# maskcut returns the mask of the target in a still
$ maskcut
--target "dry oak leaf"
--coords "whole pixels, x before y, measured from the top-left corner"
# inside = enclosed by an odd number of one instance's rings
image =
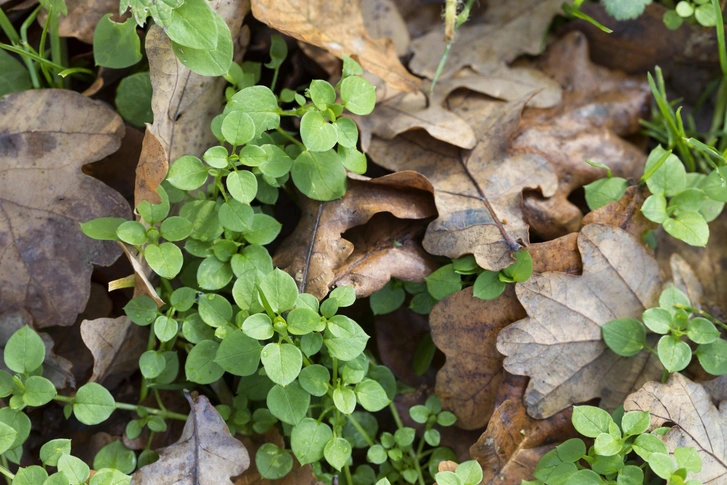
[[[37,328],[72,325],[88,301],[93,264],[108,266],[122,253],[114,242],[93,240],[82,234],[79,223],[100,217],[130,217],[130,209],[122,196],[101,182],[83,174],[81,167],[117,151],[124,133],[123,121],[110,107],[74,92],[62,90],[33,90],[9,95],[0,101],[0,244],[0,313],[12,308],[25,308],[32,316]]]
[[[447,357],[446,362],[437,374],[436,393],[442,401],[444,408],[455,413],[458,427],[469,430],[482,428],[487,424],[494,410],[497,391],[503,377],[502,357],[495,349],[497,334],[506,326],[527,316],[518,301],[513,286],[509,285],[504,294],[493,300],[485,301],[474,297],[472,287],[460,291],[438,302],[431,311],[429,320],[432,338],[435,344]]]
[[[646,115],[651,97],[648,85],[642,77],[632,77],[594,65],[589,59],[587,39],[580,32],[572,32],[549,48],[545,55],[538,60],[537,66],[563,86],[563,101],[549,110],[529,109],[524,110],[520,134],[513,141],[514,148],[542,154],[551,164],[559,179],[558,189],[553,197],[544,200],[539,194],[526,194],[523,210],[532,232],[545,239],[552,239],[581,229],[583,215],[581,210],[567,199],[574,190],[605,176],[605,171],[587,164],[586,159],[606,164],[616,176],[635,179],[642,175],[645,157],[643,150],[621,138],[641,131],[639,120]]]
[[[420,282],[435,268],[423,251],[419,252],[410,245],[397,246],[392,244],[388,252],[367,242],[369,250],[359,248],[357,253],[354,244],[341,236],[345,231],[368,222],[376,213],[387,212],[400,219],[424,219],[436,214],[431,198],[431,186],[425,178],[414,172],[401,172],[370,180],[350,180],[346,194],[340,199],[328,202],[318,202],[301,196],[303,214],[296,229],[281,245],[275,255],[274,264],[287,272],[295,279],[301,292],[307,292],[323,300],[335,280],[353,283],[358,298],[365,297],[384,286],[391,277]],[[403,259],[391,265],[400,253]],[[349,268],[347,273],[340,271],[342,267]]]
[[[166,174],[168,165],[183,155],[193,155],[200,156],[217,141],[209,127],[212,119],[222,111],[223,90],[227,82],[221,77],[212,77],[196,74],[184,66],[177,58],[173,50],[171,41],[159,26],[152,26],[146,34],[145,49],[148,57],[153,94],[152,99],[153,123],[146,128],[154,136],[146,135],[137,172],[137,189],[141,192],[135,195],[135,205],[145,199],[155,204],[162,201],[154,191]],[[242,21],[249,10],[249,0],[214,0],[209,4],[225,21],[230,29],[237,52],[241,49],[239,43]]]
[[[372,141],[368,153],[376,163],[390,170],[414,170],[427,177],[432,183],[439,217],[429,225],[423,243],[425,249],[431,254],[456,258],[469,253],[473,254],[481,268],[496,271],[508,266],[513,260],[511,253],[520,249],[522,243],[528,243],[528,227],[522,216],[522,191],[526,188],[539,189],[547,197],[555,192],[557,180],[549,164],[541,155],[509,150],[510,142],[519,125],[521,111],[528,98],[512,103],[495,101],[475,93],[460,96],[456,94],[449,98],[449,109],[472,125],[478,141],[472,150],[465,150],[434,139],[422,131],[407,132],[389,141],[375,137]]]
[[[601,397],[601,406],[612,409],[619,405],[628,394],[645,382],[662,374],[660,367],[646,350],[630,358],[621,357],[609,350],[602,339],[600,326],[616,318],[639,318],[645,309],[656,306],[663,282],[658,265],[639,242],[622,229],[599,224],[591,224],[583,228],[578,237],[578,245],[583,263],[583,275],[575,276],[555,272],[535,274],[527,281],[516,285],[517,296],[529,316],[505,328],[498,336],[496,349],[505,355],[504,368],[510,373],[529,376],[531,380],[523,398],[530,416],[540,419],[549,417],[570,405]]]
[[[400,13],[394,0],[369,0],[360,2],[361,13],[363,17],[366,30],[372,39],[388,38],[392,40],[398,56],[405,56],[409,50],[410,36],[405,22]]]
[[[470,449],[471,457],[479,462],[483,469],[483,485],[520,485],[521,480],[530,480],[540,458],[557,444],[577,435],[571,424],[571,409],[566,409],[545,420],[536,420],[529,417],[520,399],[507,399],[495,410],[486,430]]]
[[[69,14],[59,16],[58,27],[60,37],[74,37],[88,44],[92,44],[96,26],[101,18],[107,14],[114,14],[113,21],[119,21],[118,13],[119,7],[119,2],[115,0],[64,0]],[[38,22],[41,27],[45,25],[48,14],[45,8],[39,12],[38,18]]]
[[[132,484],[137,485],[153,485],[164,484],[187,485],[213,485],[232,484],[231,478],[242,474],[250,465],[250,457],[243,444],[231,435],[223,419],[205,396],[198,396],[195,401],[186,393],[191,409],[180,438],[176,443],[156,451],[160,454],[159,460],[136,471],[132,476]]]
[[[693,476],[705,485],[722,485],[727,482],[727,401],[722,401],[718,408],[713,404],[709,394],[702,385],[691,381],[680,373],[672,373],[666,384],[655,382],[648,382],[639,390],[628,397],[624,404],[625,411],[648,411],[651,415],[651,427],[655,428],[671,422],[675,425],[663,438],[668,449],[672,452],[678,447],[695,447],[702,460],[702,470]]]
[[[252,12],[256,19],[281,32],[297,39],[325,49],[340,58],[345,54],[355,58],[363,68],[381,78],[392,88],[403,91],[412,92],[419,89],[420,80],[409,73],[399,61],[394,43],[388,38],[373,40],[367,33],[358,1],[342,0],[252,0]]]
[[[108,387],[113,388],[115,383],[135,372],[138,368],[138,359],[145,350],[146,332],[140,327],[130,321],[128,317],[123,316],[116,318],[100,318],[92,320],[82,320],[80,328],[80,333],[83,341],[94,357],[93,374],[89,380],[95,382],[105,382]]]

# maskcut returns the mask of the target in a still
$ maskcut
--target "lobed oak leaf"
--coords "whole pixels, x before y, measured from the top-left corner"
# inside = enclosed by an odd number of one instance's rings
[[[662,439],[671,453],[678,447],[695,447],[702,460],[702,469],[693,476],[705,485],[719,485],[724,483],[727,478],[727,401],[722,401],[718,407],[713,404],[710,395],[702,385],[691,381],[680,373],[672,373],[666,383],[646,382],[641,389],[627,397],[623,407],[627,411],[648,411],[651,415],[651,427],[656,428],[668,423],[675,424]]]
[[[250,465],[250,458],[248,452],[240,441],[231,436],[225,422],[205,396],[198,396],[195,400],[186,393],[191,409],[181,436],[177,442],[167,447],[157,450],[160,456],[159,460],[136,471],[132,476],[132,482],[136,485],[154,485],[162,483],[172,483],[182,485],[220,485],[232,482],[230,478],[242,474]]]
[[[356,59],[364,69],[383,79],[389,86],[402,91],[413,92],[419,89],[419,79],[409,73],[399,61],[394,43],[388,38],[374,40],[367,34],[359,3],[341,0],[252,0],[252,12],[256,19],[285,34],[326,50],[341,58],[345,54]]]
[[[645,351],[628,358],[619,356],[608,349],[602,339],[600,326],[616,318],[639,318],[644,310],[656,305],[662,284],[662,277],[657,263],[639,242],[622,229],[599,224],[590,224],[581,230],[577,241],[583,264],[583,275],[575,276],[555,272],[535,274],[527,281],[516,285],[517,296],[529,316],[512,324],[499,333],[496,348],[505,355],[504,368],[513,374],[530,376],[531,380],[523,398],[529,415],[536,418],[550,417],[570,405],[600,397],[603,408],[616,408],[630,392],[645,382],[662,374],[657,360]]]
[[[90,239],[81,232],[80,223],[99,217],[130,217],[129,206],[122,196],[99,181],[84,174],[81,169],[83,165],[98,160],[118,150],[124,131],[122,120],[110,107],[74,92],[62,90],[33,90],[9,95],[0,100],[0,190],[0,299],[0,313],[12,308],[25,308],[32,316],[38,328],[54,325],[71,326],[88,301],[93,264],[107,266],[113,263],[122,252],[113,242]]]
[[[376,163],[390,170],[415,170],[428,178],[433,186],[439,218],[429,225],[423,243],[425,249],[431,254],[456,258],[469,253],[473,254],[481,267],[496,271],[508,266],[513,260],[511,254],[528,241],[528,227],[523,219],[521,210],[522,192],[525,188],[540,189],[546,197],[554,194],[557,184],[556,177],[547,161],[540,155],[510,149],[510,141],[518,129],[521,111],[527,99],[511,103],[495,101],[476,94],[449,97],[450,108],[472,126],[478,141],[472,150],[464,150],[433,139],[425,133],[418,131],[404,133],[389,141],[376,138],[372,140],[368,153]]]
[[[116,318],[99,318],[92,320],[82,320],[80,328],[81,338],[92,354],[94,359],[93,373],[89,380],[93,382],[104,382],[108,387],[113,388],[115,383],[135,372],[139,367],[138,359],[145,350],[146,334],[142,328],[131,322],[127,315]]]
[[[275,265],[292,275],[298,284],[300,291],[310,293],[320,299],[324,298],[333,284],[353,284],[358,298],[367,296],[385,285],[391,277],[420,282],[437,266],[412,242],[412,234],[404,230],[402,234],[394,230],[387,234],[382,234],[375,229],[366,236],[357,238],[360,242],[358,246],[343,238],[342,234],[352,228],[367,223],[375,214],[387,212],[400,219],[426,219],[436,214],[430,196],[431,186],[425,178],[415,172],[400,172],[379,178],[370,180],[350,180],[347,192],[341,199],[322,203],[301,196],[303,213],[297,228],[281,245],[274,258]],[[394,245],[391,236],[402,235],[401,246]],[[373,234],[383,239],[365,240]]]

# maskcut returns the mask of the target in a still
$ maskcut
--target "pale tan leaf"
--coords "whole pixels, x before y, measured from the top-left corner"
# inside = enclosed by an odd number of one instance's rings
[[[639,390],[628,397],[624,404],[625,411],[648,411],[651,415],[651,427],[655,428],[671,422],[675,425],[663,438],[668,449],[672,452],[679,447],[695,447],[702,460],[702,470],[693,476],[705,485],[723,485],[727,480],[727,402],[722,401],[718,409],[712,402],[708,393],[702,385],[691,381],[680,373],[672,373],[666,384],[655,382],[648,382]]]
[[[592,224],[583,228],[578,237],[578,245],[583,263],[583,275],[575,276],[554,272],[533,275],[528,281],[516,284],[518,298],[529,316],[505,328],[498,336],[497,349],[506,356],[504,366],[508,372],[531,377],[524,399],[529,414],[536,418],[547,418],[570,405],[601,397],[601,406],[611,409],[619,405],[628,394],[645,382],[662,374],[659,364],[645,350],[633,357],[621,357],[610,351],[602,340],[600,326],[616,318],[639,318],[644,310],[656,305],[662,284],[662,279],[657,263],[639,242],[622,229],[599,224]]]
[[[142,328],[135,324],[126,316],[115,318],[100,318],[92,320],[83,320],[80,327],[81,337],[85,345],[91,352],[94,358],[93,373],[89,381],[103,383],[110,387],[121,379],[127,377],[138,369],[138,359],[146,348],[147,333]]]
[[[231,478],[242,474],[250,465],[250,458],[248,452],[240,441],[231,436],[225,422],[205,396],[198,396],[195,401],[187,394],[191,410],[180,439],[174,444],[156,451],[160,454],[159,460],[136,471],[132,476],[132,484],[137,485],[157,485],[161,484],[190,485],[215,485],[232,484]]]
[[[372,39],[388,38],[392,40],[398,56],[404,56],[408,53],[410,40],[409,33],[405,22],[398,10],[394,0],[367,0],[360,3],[361,11],[366,29]]]
[[[367,34],[360,8],[359,3],[346,0],[252,0],[252,12],[256,19],[283,33],[308,43],[325,49],[340,58],[345,54],[357,59],[363,68],[381,78],[393,88],[401,91],[412,92],[419,88],[419,79],[409,73],[398,60],[394,43],[389,39],[372,40]]]
[[[107,14],[114,14],[113,20],[120,21],[118,16],[119,10],[119,2],[115,0],[64,0],[68,10],[68,15],[61,15],[58,24],[59,35],[63,37],[74,37],[88,44],[92,44],[96,26],[101,18]],[[46,9],[42,9],[38,16],[38,22],[41,27],[45,25],[48,14]]]
[[[38,328],[54,325],[71,325],[86,305],[90,289],[90,277],[94,264],[106,266],[114,262],[122,252],[112,241],[97,241],[87,237],[81,231],[79,223],[100,217],[130,217],[129,205],[119,194],[101,182],[82,173],[82,165],[99,160],[117,150],[124,133],[124,126],[120,117],[107,105],[67,90],[33,90],[5,96],[0,102],[0,225],[0,312],[19,306],[30,312]]]

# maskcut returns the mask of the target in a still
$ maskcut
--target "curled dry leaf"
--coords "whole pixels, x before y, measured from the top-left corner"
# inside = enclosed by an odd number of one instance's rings
[[[107,105],[70,91],[60,90],[33,90],[9,95],[0,100],[0,190],[0,202],[0,285],[0,312],[20,307],[30,312],[38,328],[54,325],[71,326],[88,301],[93,264],[108,266],[118,258],[121,250],[112,242],[89,239],[81,231],[79,223],[99,217],[130,217],[128,203],[116,192],[101,182],[83,174],[81,167],[102,158],[118,149],[125,130],[121,118]],[[43,187],[42,191],[29,188]]]
[[[119,2],[115,0],[64,0],[69,14],[60,16],[58,24],[59,35],[63,37],[74,37],[88,44],[92,44],[96,26],[101,18],[107,14],[112,14],[115,16],[114,20],[119,21],[118,16]],[[42,9],[38,16],[38,22],[41,27],[45,25],[48,14],[46,9]]]
[[[145,138],[137,174],[135,205],[145,199],[155,204],[161,202],[155,190],[166,174],[168,165],[183,155],[201,156],[205,150],[217,142],[209,127],[211,120],[222,111],[223,90],[226,82],[223,78],[199,75],[186,68],[177,58],[172,48],[172,43],[160,27],[152,26],[146,34],[145,48],[149,61],[151,81],[153,92],[152,100],[153,124],[148,126]],[[227,23],[236,47],[243,19],[249,10],[249,2],[245,0],[213,0],[210,5]]]
[[[723,485],[727,477],[727,407],[727,401],[721,401],[719,408],[714,405],[707,390],[701,385],[691,381],[680,373],[672,373],[666,384],[655,382],[648,382],[639,390],[628,397],[624,404],[625,411],[648,411],[651,415],[651,427],[655,428],[670,422],[674,425],[663,439],[668,449],[672,452],[678,447],[695,447],[702,460],[702,470],[693,476],[705,485]]]
[[[521,216],[522,191],[526,188],[539,188],[546,197],[556,192],[557,180],[548,162],[540,155],[510,149],[510,142],[519,125],[521,111],[527,99],[512,103],[493,101],[477,94],[450,97],[450,107],[473,127],[478,140],[473,150],[464,150],[436,140],[421,131],[407,132],[389,141],[378,138],[373,139],[368,153],[376,163],[390,170],[415,170],[428,178],[434,187],[435,200],[439,217],[429,225],[423,243],[425,249],[431,254],[456,258],[472,252],[481,267],[491,270],[501,270],[513,261],[511,254],[528,241],[528,227]]]
[[[180,439],[176,443],[156,451],[160,454],[159,460],[136,471],[132,476],[132,482],[136,485],[157,485],[161,483],[172,483],[180,485],[220,485],[233,482],[229,479],[243,473],[250,465],[250,458],[248,452],[240,441],[231,436],[225,422],[205,396],[198,396],[195,401],[186,393],[191,409]]]
[[[325,298],[332,284],[353,284],[358,298],[368,295],[384,286],[391,277],[412,281],[420,281],[436,267],[423,252],[419,250],[405,230],[400,233],[409,242],[398,248],[389,237],[397,234],[380,234],[374,229],[359,240],[363,239],[358,247],[341,236],[345,231],[368,222],[376,213],[387,212],[400,219],[423,219],[432,217],[435,213],[430,193],[432,187],[425,178],[413,171],[397,173],[369,181],[350,180],[347,192],[341,199],[322,203],[301,196],[303,215],[294,232],[281,245],[274,258],[275,265],[293,276],[302,292],[310,293],[320,299]],[[374,233],[386,238],[382,241],[373,241],[367,238]],[[391,266],[391,261],[401,256],[402,260]]]
[[[536,243],[528,246],[528,251],[533,261],[533,273],[559,272],[574,275],[580,275],[582,272],[582,260],[577,245],[578,233],[573,233],[550,241],[540,243]]]
[[[297,39],[325,49],[340,58],[345,54],[355,58],[364,68],[382,79],[394,89],[409,92],[419,89],[420,80],[409,73],[399,61],[394,43],[388,38],[374,40],[367,34],[359,3],[346,0],[252,0],[252,12],[256,19],[281,32]]]
[[[370,0],[360,3],[361,12],[366,30],[372,39],[390,38],[393,43],[398,56],[404,56],[408,53],[410,40],[410,36],[405,22],[400,13],[394,0]]]
[[[582,221],[584,225],[596,223],[608,225],[621,228],[640,241],[645,247],[646,245],[642,238],[644,232],[655,229],[657,225],[645,218],[641,211],[641,207],[649,194],[647,189],[636,186],[632,186],[626,189],[623,197],[619,201],[610,203],[598,209],[587,214]]]
[[[656,306],[662,283],[659,266],[638,241],[621,229],[599,224],[592,224],[583,228],[578,237],[578,246],[583,262],[583,275],[575,276],[555,272],[535,274],[527,281],[516,285],[517,296],[529,316],[505,328],[498,336],[497,349],[506,356],[504,366],[507,371],[519,375],[528,375],[531,379],[524,396],[524,403],[530,416],[540,419],[550,417],[570,405],[600,397],[602,406],[612,408],[618,406],[628,394],[648,380],[656,378],[662,373],[658,364],[646,350],[630,358],[621,357],[609,350],[602,339],[600,326],[616,318],[639,318],[645,309]]]
[[[118,242],[122,248],[134,271],[134,296],[145,295],[149,296],[154,300],[158,307],[162,307],[165,303],[159,296],[149,279],[155,275],[146,261],[140,258],[138,253],[135,249],[127,247],[124,243]],[[111,282],[109,285],[109,291],[116,288],[112,288],[112,284],[116,282]]]
[[[138,359],[145,350],[146,332],[140,327],[130,321],[128,317],[124,316],[116,318],[100,318],[93,320],[82,320],[80,330],[82,339],[87,348],[91,351],[94,359],[93,372],[90,381],[104,383],[111,388],[122,379],[127,377],[138,369]]]
[[[517,399],[506,399],[494,412],[486,430],[470,449],[471,459],[476,459],[483,468],[483,485],[520,485],[521,480],[530,480],[538,460],[557,444],[576,435],[570,421],[572,409],[566,409],[545,420],[536,420],[529,417],[518,395]]]
[[[640,131],[639,119],[645,116],[651,97],[647,83],[643,78],[632,77],[594,65],[589,59],[587,39],[580,33],[574,31],[555,44],[539,59],[538,66],[564,88],[563,102],[549,110],[527,109],[523,114],[521,132],[513,142],[513,147],[541,154],[550,162],[559,178],[558,188],[553,197],[544,200],[538,193],[525,196],[524,212],[533,232],[546,239],[551,239],[580,229],[583,215],[578,207],[567,199],[573,191],[589,183],[606,176],[605,170],[593,167],[584,161],[588,159],[606,164],[616,176],[635,179],[642,175],[645,158],[644,151],[620,137]]]
[[[464,429],[478,429],[486,426],[494,409],[497,390],[503,378],[502,357],[495,349],[497,334],[507,325],[526,316],[525,312],[517,299],[513,288],[510,284],[503,294],[496,299],[485,301],[474,297],[472,287],[451,295],[437,303],[430,314],[430,322],[432,338],[435,344],[448,358],[437,374],[436,393],[442,401],[444,408],[454,412],[458,419],[457,426]]]

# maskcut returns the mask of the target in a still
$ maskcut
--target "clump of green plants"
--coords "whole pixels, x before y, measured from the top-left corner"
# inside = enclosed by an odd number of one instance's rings
[[[677,2],[673,9],[668,10],[664,13],[663,20],[665,25],[672,30],[676,30],[684,23],[696,24],[705,27],[715,27],[717,20],[717,14],[714,6],[711,0],[682,0]]]
[[[672,484],[701,485],[700,481],[689,476],[702,470],[702,461],[696,449],[691,447],[679,447],[671,456],[661,438],[670,428],[658,428],[648,433],[651,415],[647,412],[634,411],[625,413],[622,406],[611,415],[603,409],[591,406],[574,406],[572,420],[575,429],[583,436],[594,440],[589,449],[581,438],[569,439],[544,455],[539,461],[534,472],[535,481],[522,481],[522,485],[575,485],[612,483],[621,485],[653,483],[660,478]]]
[[[664,382],[670,373],[685,370],[695,355],[703,369],[708,373],[717,376],[727,374],[727,342],[721,336],[720,328],[727,329],[727,325],[704,311],[692,307],[687,295],[672,285],[668,287],[660,294],[659,307],[647,309],[642,316],[642,321],[628,318],[610,321],[601,327],[604,341],[612,351],[622,356],[630,357],[645,349],[655,354],[664,368]],[[651,347],[647,341],[646,329],[661,335],[655,349]],[[696,345],[694,352],[688,341]]]

